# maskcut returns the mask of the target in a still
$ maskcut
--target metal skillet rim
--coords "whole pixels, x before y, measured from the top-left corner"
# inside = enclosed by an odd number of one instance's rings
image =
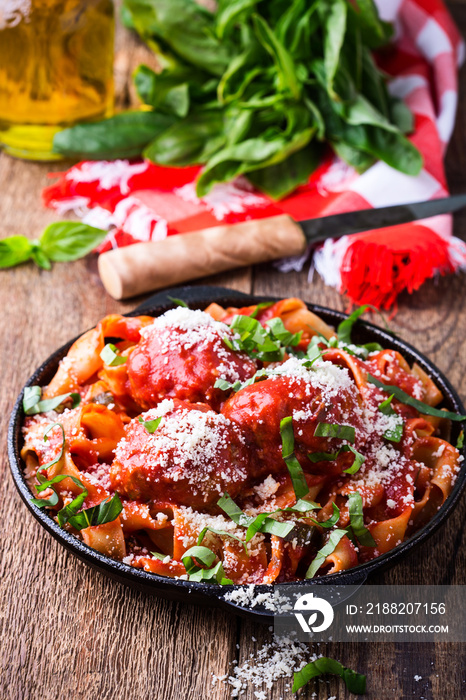
[[[223,599],[225,591],[234,588],[177,579],[172,579],[138,569],[98,553],[73,535],[61,529],[51,516],[31,503],[32,496],[24,477],[24,466],[20,457],[21,426],[23,421],[22,396],[25,387],[41,381],[43,376],[50,375],[76,338],[59,348],[47,358],[26,382],[17,399],[10,418],[8,434],[8,451],[10,467],[15,485],[26,506],[43,527],[66,548],[86,563],[116,580],[130,586],[168,599],[206,605],[216,605],[265,623],[273,619],[269,610],[245,607]],[[445,503],[426,525],[400,545],[370,562],[342,572],[307,581],[284,583],[279,586],[362,584],[371,573],[389,568],[431,536],[451,515],[466,485],[466,461],[464,461],[451,493]],[[278,298],[245,294],[226,288],[197,286],[172,289],[152,297],[126,315],[131,316],[149,313],[150,308],[155,316],[174,306],[168,298],[171,294],[180,297],[202,309],[213,301],[227,305],[245,305]],[[441,388],[447,408],[463,415],[465,411],[460,398],[448,380],[429,359],[408,343],[393,337],[383,329],[367,321],[359,321],[354,330],[358,335],[374,337],[387,347],[394,347],[410,360],[418,362]],[[335,324],[348,317],[344,313],[308,302],[307,307],[331,324]],[[272,591],[272,586],[257,585],[257,592]],[[461,424],[453,425],[454,433],[459,431]],[[235,589],[244,587],[236,584]]]

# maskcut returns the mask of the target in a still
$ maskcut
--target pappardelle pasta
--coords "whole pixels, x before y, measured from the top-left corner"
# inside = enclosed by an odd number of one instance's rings
[[[24,444],[22,452],[28,482],[37,506],[48,508],[61,526],[101,553],[158,575],[225,584],[294,581],[344,571],[390,551],[431,519],[449,495],[463,457],[449,441],[450,422],[461,417],[435,407],[442,401],[442,394],[418,364],[411,367],[399,352],[375,344],[357,345],[351,342],[351,328],[361,313],[360,309],[334,331],[299,299],[225,309],[213,303],[203,311],[178,306],[158,317],[109,315],[73,344],[47,388],[29,387],[24,394]]]

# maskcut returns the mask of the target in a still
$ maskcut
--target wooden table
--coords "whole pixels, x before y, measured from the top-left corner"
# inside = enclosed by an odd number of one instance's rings
[[[44,532],[21,503],[8,472],[5,443],[8,417],[20,388],[35,367],[62,343],[96,323],[104,314],[129,311],[136,303],[116,303],[104,292],[97,274],[94,257],[83,261],[55,266],[49,273],[29,265],[1,273],[1,326],[0,343],[2,363],[1,420],[3,443],[1,467],[2,485],[0,520],[1,535],[0,700],[56,700],[62,696],[82,700],[156,700],[227,699],[230,691],[221,684],[211,687],[211,674],[226,675],[232,659],[244,660],[271,637],[267,629],[214,609],[207,610],[163,601],[116,584],[78,561]],[[320,652],[336,658],[348,666],[368,674],[368,699],[377,700],[392,698],[458,699],[466,696],[465,658],[459,644],[385,644],[329,644]],[[393,326],[398,333],[432,358],[466,399],[466,333],[465,274],[460,274],[428,283],[416,295],[403,295]],[[466,496],[444,528],[392,571],[376,578],[376,583],[466,583],[466,540],[463,524]],[[57,215],[40,207],[40,192],[51,166],[22,162],[0,154],[0,235],[24,234],[35,238]],[[347,302],[317,278],[309,285],[305,273],[279,274],[268,264],[200,281],[263,294],[294,296],[344,310]],[[129,86],[132,67],[149,58],[145,48],[121,29],[117,39],[116,75],[119,104],[125,106],[133,97]],[[465,190],[466,144],[466,79],[463,71],[460,109],[455,134],[447,156],[448,179],[453,191]],[[333,695],[340,699],[349,697],[339,679],[310,686],[307,697],[314,691],[321,700]],[[466,34],[466,0],[449,3],[456,21]],[[464,213],[456,218],[456,235],[464,237],[466,218]],[[292,697],[280,683],[267,698]],[[254,700],[252,688],[242,697]],[[415,673],[423,678],[416,683]]]

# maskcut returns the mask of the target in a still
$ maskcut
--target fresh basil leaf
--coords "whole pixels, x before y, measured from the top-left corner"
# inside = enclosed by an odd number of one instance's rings
[[[219,39],[222,39],[228,35],[238,22],[244,22],[250,15],[260,0],[219,0],[218,7],[215,16],[216,33]]]
[[[397,386],[385,384],[370,374],[368,374],[368,381],[384,391],[391,394],[403,404],[411,406],[424,415],[428,415],[455,421],[461,421],[466,420],[466,416],[460,415],[452,412],[440,410],[430,406],[419,400],[412,397]]]
[[[185,62],[202,69],[215,76],[221,76],[229,64],[232,53],[232,48],[228,42],[222,42],[215,36],[214,23],[214,15],[209,11],[192,0],[124,0],[124,7],[130,12],[134,26],[140,35],[144,38],[154,38],[160,40]]]
[[[144,427],[148,433],[152,434],[156,431],[159,426],[162,419],[162,416],[159,417],[153,420],[145,421],[144,420],[140,415],[138,418],[139,423],[141,423]]]
[[[264,18],[255,13],[252,17],[254,30],[258,39],[267,52],[271,55],[276,67],[277,73],[277,85],[280,90],[289,90],[292,96],[297,100],[301,94],[301,84],[297,76],[294,61],[284,45],[278,39],[273,31]]]
[[[144,157],[153,162],[161,165],[176,166],[181,166],[204,163],[226,143],[226,136],[224,132],[224,118],[222,112],[218,109],[201,109],[187,115],[187,117],[175,123],[151,141],[144,151]]]
[[[72,261],[83,257],[92,251],[103,241],[107,234],[106,231],[78,222],[70,222],[64,221],[51,224],[47,226],[40,238],[40,243],[41,249],[47,256],[51,260],[55,262],[63,262]]]
[[[331,532],[327,542],[317,553],[315,558],[310,565],[305,576],[306,579],[313,578],[328,556],[333,553],[341,539],[347,534],[346,530],[336,529]]]
[[[68,517],[68,523],[77,530],[81,530],[92,526],[96,526],[112,522],[116,519],[121,512],[123,508],[121,501],[117,493],[111,498],[109,497],[97,505],[81,511]]]
[[[282,455],[290,475],[293,487],[297,500],[300,499],[310,491],[302,468],[294,453],[294,435],[293,431],[292,416],[282,418],[280,425],[280,431],[282,443]]]
[[[112,160],[118,158],[130,158],[140,156],[144,148],[155,138],[171,126],[175,120],[174,116],[148,111],[132,111],[121,113],[102,121],[79,125],[60,131],[54,136],[53,145],[53,152],[75,158],[85,158],[89,160]]]
[[[34,248],[33,242],[26,238],[25,236],[18,235],[0,239],[0,268],[5,269],[24,263],[31,259]]]
[[[358,491],[349,494],[348,505],[350,520],[350,526],[352,531],[362,546],[375,547],[376,543],[373,538],[369,530],[364,526],[363,509],[363,503],[361,495]]]
[[[140,65],[133,74],[133,79],[138,95],[145,105],[149,105],[163,113],[170,114],[182,118],[188,114],[190,104],[189,87],[186,72],[166,69],[159,73],[156,73],[146,65]]]
[[[294,678],[292,692],[295,693],[312,679],[327,674],[337,675],[341,677],[349,691],[356,694],[364,694],[366,691],[366,676],[358,673],[344,666],[336,660],[326,657],[321,657],[304,666],[300,671],[294,673]]]
[[[114,344],[110,343],[106,344],[100,354],[100,356],[104,363],[108,366],[118,366],[126,363],[128,357],[119,355],[117,347]]]
[[[255,187],[275,200],[280,200],[292,193],[298,186],[306,184],[310,176],[317,169],[322,157],[322,147],[313,140],[302,149],[292,153],[284,160],[266,167],[257,169],[248,173],[247,178]]]
[[[39,386],[25,387],[23,398],[23,410],[26,415],[32,415],[53,410],[65,402],[70,398],[72,399],[72,408],[76,408],[82,400],[79,394],[75,392],[71,392],[57,396],[51,399],[44,400],[40,400],[41,394],[41,389]]]
[[[267,138],[267,133],[263,136],[247,139],[239,143],[227,146],[218,151],[211,156],[197,181],[196,192],[199,198],[205,196],[216,182],[229,181],[238,176],[259,169],[280,163],[293,153],[305,147],[314,136],[315,128],[311,127],[295,133],[289,137],[284,133]]]
[[[170,296],[167,296],[168,299],[175,304],[175,306],[186,308],[189,308],[188,304],[184,301],[181,299]]]
[[[317,424],[314,435],[317,437],[324,437],[335,438],[348,441],[354,443],[355,439],[355,428],[348,425],[332,424],[321,422]]]
[[[327,90],[333,95],[333,82],[338,67],[346,29],[347,15],[347,3],[343,0],[335,0],[328,4],[327,16],[325,20],[324,60]]]

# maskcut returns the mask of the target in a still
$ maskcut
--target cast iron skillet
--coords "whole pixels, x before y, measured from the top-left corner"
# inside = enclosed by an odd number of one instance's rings
[[[24,418],[21,391],[13,410],[9,424],[8,449],[11,470],[15,484],[23,501],[38,521],[56,540],[84,562],[122,583],[167,599],[204,605],[225,607],[239,614],[254,618],[258,621],[270,622],[270,612],[257,605],[252,609],[224,600],[225,588],[216,585],[172,579],[140,570],[100,554],[61,528],[48,514],[31,503],[31,495],[23,474],[24,465],[20,457],[22,441],[21,428]],[[332,584],[361,585],[371,573],[390,567],[429,537],[441,525],[445,522],[455,507],[466,484],[466,460],[458,476],[452,492],[443,506],[423,528],[396,548],[372,561],[358,566],[348,571],[322,577],[315,581],[307,581],[280,585],[305,586],[315,584]],[[127,315],[158,315],[174,307],[168,296],[184,299],[191,308],[204,308],[212,301],[224,306],[244,306],[270,299],[248,295],[226,288],[202,286],[194,287],[187,286],[158,293],[141,304]],[[464,415],[465,411],[459,397],[443,374],[425,357],[409,344],[397,339],[377,326],[367,322],[358,322],[353,329],[353,340],[358,343],[379,342],[383,347],[398,350],[411,363],[415,361],[426,371],[445,396],[443,404],[450,410]],[[28,380],[25,386],[46,385],[54,375],[60,359],[66,354],[75,339],[60,348],[47,359]],[[308,304],[309,308],[324,319],[327,323],[335,327],[347,316],[343,313],[313,304]],[[455,423],[452,428],[452,441],[454,445],[461,428],[460,424]],[[256,592],[271,591],[270,586],[256,586]]]

